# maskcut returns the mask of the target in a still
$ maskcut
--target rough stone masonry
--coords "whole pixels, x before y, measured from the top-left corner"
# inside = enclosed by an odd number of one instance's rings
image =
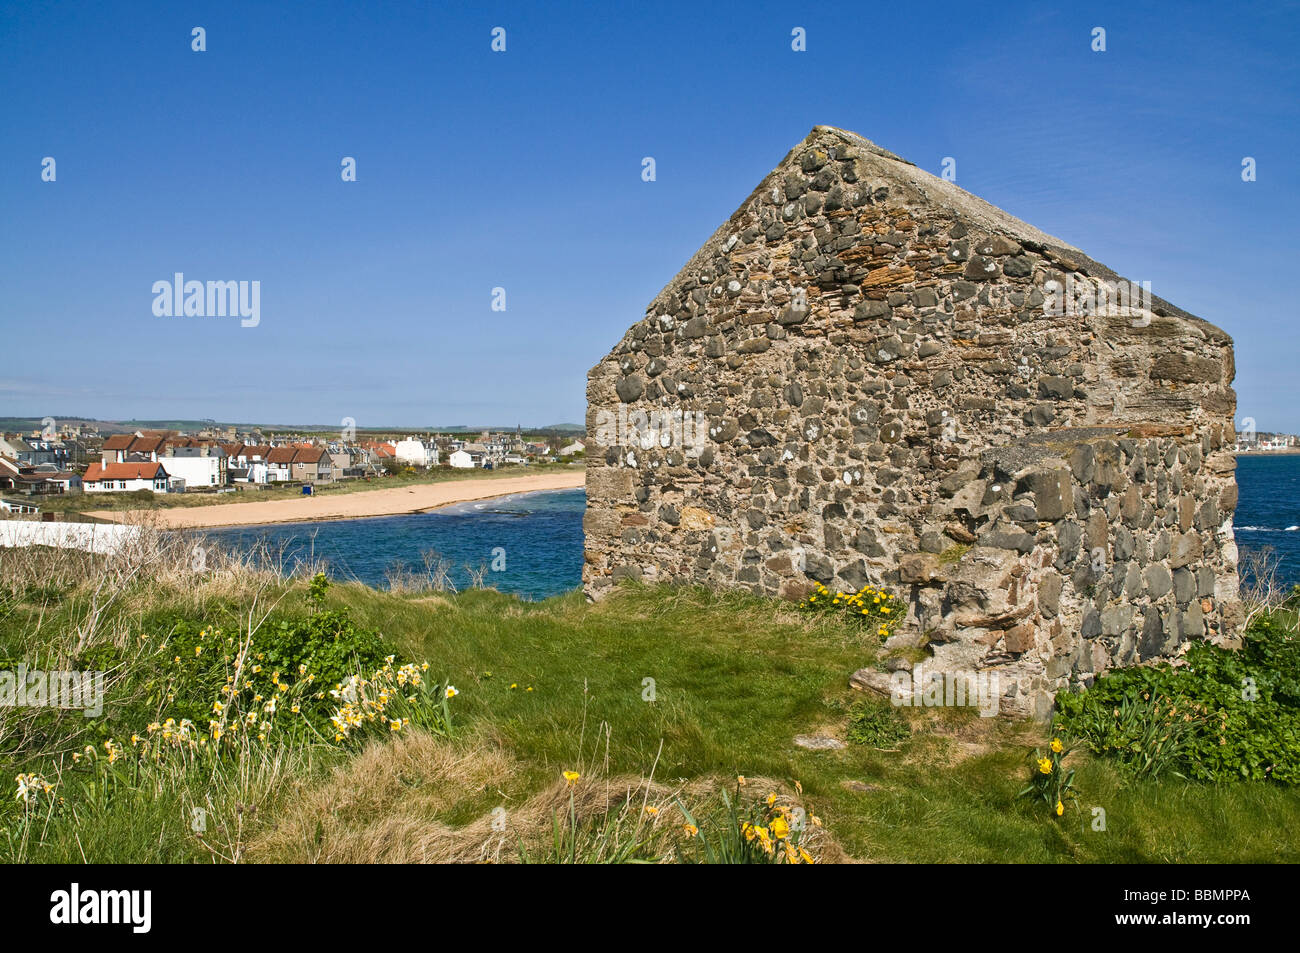
[[[923,652],[929,670],[998,672],[1004,713],[1047,717],[1056,692],[1114,667],[1177,656],[1196,638],[1231,644],[1241,619],[1232,517],[1236,502],[1232,339],[1218,328],[1132,286],[1086,255],[854,134],[820,125],[781,162],[651,303],[644,316],[589,374],[587,428],[600,445],[588,456],[584,585],[589,598],[600,599],[622,578],[728,587],[798,599],[817,582],[846,591],[868,583],[891,588],[910,603],[907,621],[886,647],[900,668]],[[882,687],[886,672],[855,675],[859,687]]]

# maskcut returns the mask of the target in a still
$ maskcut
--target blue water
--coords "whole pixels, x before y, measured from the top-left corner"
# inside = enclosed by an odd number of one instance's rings
[[[1238,455],[1237,462],[1238,506],[1234,520],[1234,533],[1242,558],[1240,562],[1244,583],[1249,582],[1249,553],[1269,550],[1278,563],[1277,580],[1286,588],[1300,583],[1300,455],[1281,454],[1271,455]]]
[[[585,490],[577,489],[519,494],[509,497],[458,504],[428,513],[350,520],[339,520],[206,530],[203,535],[220,546],[245,550],[258,540],[265,540],[273,550],[283,546],[285,570],[313,557],[326,560],[329,576],[341,580],[355,579],[380,589],[389,586],[388,574],[402,563],[408,570],[423,571],[423,553],[434,551],[451,567],[451,579],[458,589],[471,583],[468,568],[488,567],[483,584],[529,599],[542,599],[581,586]]]

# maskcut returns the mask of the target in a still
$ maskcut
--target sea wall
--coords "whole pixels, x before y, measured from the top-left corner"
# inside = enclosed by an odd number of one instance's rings
[[[40,545],[62,548],[73,548],[101,554],[114,554],[139,540],[141,532],[140,527],[112,524],[47,522],[18,520],[0,520],[0,546],[9,547]]]

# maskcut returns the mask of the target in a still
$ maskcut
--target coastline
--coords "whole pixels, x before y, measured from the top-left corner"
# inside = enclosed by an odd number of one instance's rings
[[[365,518],[421,513],[450,505],[537,491],[581,488],[585,486],[585,469],[571,472],[549,473],[490,480],[464,479],[411,487],[402,487],[352,493],[334,498],[308,496],[292,499],[155,510],[149,513],[149,521],[161,529],[190,529]],[[138,511],[93,511],[85,515],[112,522],[139,522]]]

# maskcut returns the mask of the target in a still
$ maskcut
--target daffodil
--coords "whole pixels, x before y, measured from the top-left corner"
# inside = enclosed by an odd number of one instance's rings
[[[1051,750],[1056,753],[1060,753],[1063,749],[1062,742],[1058,739],[1054,739],[1051,743]]]
[[[1048,758],[1043,758],[1038,760],[1038,767],[1040,772],[1045,775],[1051,774],[1052,770],[1052,761]]]
[[[580,777],[580,773],[570,770],[563,771],[563,776],[569,786],[573,785]]]

